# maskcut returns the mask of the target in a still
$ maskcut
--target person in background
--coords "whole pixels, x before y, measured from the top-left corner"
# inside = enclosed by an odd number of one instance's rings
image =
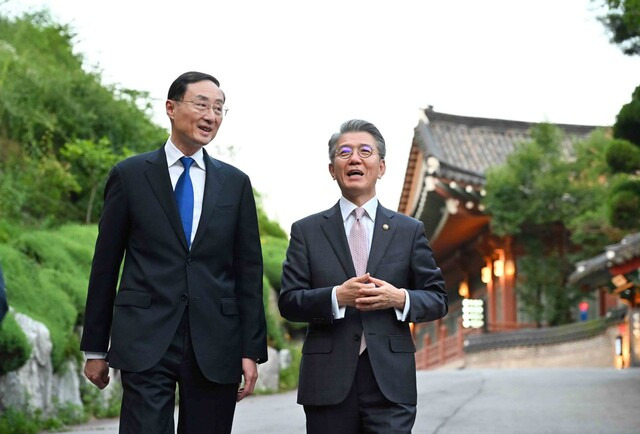
[[[425,236],[422,222],[382,207],[376,196],[376,183],[385,174],[385,142],[378,129],[371,123],[360,120],[349,120],[329,140],[329,171],[343,195],[332,208],[297,221],[291,226],[291,238],[284,263],[279,306],[282,316],[291,321],[308,323],[299,376],[298,403],[305,407],[307,433],[410,433],[416,418],[416,385],[415,348],[408,323],[437,320],[447,313],[448,303],[442,274],[436,264]]]
[[[123,388],[120,433],[174,433],[175,388],[179,384],[179,410],[178,433],[230,433],[236,402],[252,393],[257,379],[257,364],[267,361],[266,327],[262,296],[263,268],[256,209],[250,180],[243,172],[208,155],[204,148],[216,135],[224,117],[226,98],[216,77],[198,72],[188,72],[179,76],[170,86],[165,106],[171,125],[171,135],[162,148],[124,160],[113,167],[106,183],[104,204],[90,277],[81,347],[87,357],[84,371],[88,379],[101,389],[109,383],[108,367],[120,369]],[[118,278],[124,256],[122,276]],[[238,388],[243,376],[244,387]]]

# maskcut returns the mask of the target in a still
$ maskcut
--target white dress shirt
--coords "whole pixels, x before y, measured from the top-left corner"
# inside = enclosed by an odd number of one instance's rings
[[[367,236],[367,248],[369,253],[370,251],[372,242],[378,203],[377,197],[374,197],[361,206],[365,211],[361,221],[365,228]],[[341,196],[339,203],[341,213],[344,225],[345,233],[348,240],[350,231],[356,219],[353,210],[358,206]],[[332,289],[332,309],[334,319],[341,319],[345,317],[346,310],[346,306],[339,306],[337,299],[337,285]],[[399,321],[404,321],[408,315],[410,304],[410,298],[407,290],[403,289],[405,292],[405,305],[403,310],[395,308],[396,316]]]
[[[189,172],[193,186],[194,198],[194,205],[191,238],[190,242],[192,243],[196,234],[202,210],[206,173],[203,150],[199,149],[196,153],[189,157],[194,158],[194,163],[191,167]],[[172,185],[174,191],[178,180],[184,170],[182,163],[179,159],[184,156],[180,150],[173,144],[169,138],[166,143],[164,148],[167,160],[168,167]]]

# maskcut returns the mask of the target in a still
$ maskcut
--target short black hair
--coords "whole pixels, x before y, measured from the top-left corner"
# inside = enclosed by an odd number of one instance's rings
[[[194,83],[206,80],[212,81],[216,86],[220,87],[219,81],[212,75],[200,72],[190,71],[182,74],[174,80],[169,89],[167,99],[179,101],[183,97],[188,85]]]

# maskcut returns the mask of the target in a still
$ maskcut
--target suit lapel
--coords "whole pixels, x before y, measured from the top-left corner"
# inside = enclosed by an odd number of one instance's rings
[[[175,198],[168,169],[164,147],[152,153],[146,161],[148,165],[145,174],[153,192],[168,218],[174,230],[181,241],[185,249],[187,248],[186,240]]]
[[[325,219],[321,224],[321,228],[329,242],[334,252],[342,266],[347,276],[355,276],[355,268],[351,256],[344,228],[344,224],[338,202],[335,206],[325,212],[323,215]]]
[[[392,220],[395,214],[395,213],[385,208],[378,204],[376,215],[376,220],[374,226],[373,238],[368,261],[367,270],[372,276],[375,276],[379,265],[387,250],[396,230],[396,226],[394,225]]]
[[[221,170],[222,166],[218,161],[208,156],[207,152],[203,149],[206,173],[205,184],[201,215],[195,237],[191,247],[192,251],[204,235],[207,226],[206,222],[210,220],[215,208],[216,203],[220,194],[225,177]]]

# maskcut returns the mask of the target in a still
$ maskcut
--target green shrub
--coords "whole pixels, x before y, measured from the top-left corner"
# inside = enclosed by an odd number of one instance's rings
[[[6,408],[0,416],[0,433],[7,434],[36,434],[41,430],[40,421],[32,414],[10,408]]]
[[[67,344],[74,332],[74,326],[78,317],[78,310],[71,299],[57,284],[56,271],[43,267],[22,253],[9,246],[0,244],[0,261],[3,267],[6,283],[7,297],[11,306],[17,311],[23,313],[36,320],[45,324],[49,330],[53,344],[52,355],[52,363],[56,371],[64,360],[64,356]]]
[[[627,190],[623,190],[613,194],[609,202],[609,218],[612,225],[624,229],[635,229],[640,228],[640,213],[637,211],[640,210],[640,195],[632,191]]]
[[[283,330],[283,320],[279,313],[277,305],[275,291],[270,287],[266,276],[263,276],[263,301],[265,312],[265,316],[267,328],[268,345],[277,349],[282,349],[285,345],[285,340]]]
[[[29,408],[22,409],[10,408],[6,408],[0,416],[0,433],[5,434],[35,434],[47,430],[53,430],[58,431],[63,429],[68,425],[77,424],[87,421],[88,417],[80,406],[69,404],[60,405],[54,402],[55,408],[54,412],[45,416],[41,410],[33,410]]]
[[[293,390],[298,386],[299,370],[302,354],[300,345],[289,345],[286,347],[290,350],[292,358],[292,362],[290,366],[280,371],[279,384],[279,390],[282,391]]]
[[[266,236],[261,238],[264,272],[270,284],[275,290],[280,291],[281,285],[282,264],[283,264],[285,258],[289,240],[270,236]]]
[[[616,117],[616,121],[613,127],[614,138],[625,139],[640,146],[640,85],[633,92],[631,101],[623,106]]]
[[[640,169],[640,147],[637,146],[628,141],[619,139],[617,140],[613,140],[606,151],[606,159],[608,164],[614,172],[634,173]]]
[[[9,313],[0,324],[0,376],[17,369],[23,365],[27,361],[30,356],[32,348],[24,333],[14,318],[13,314]]]
[[[84,382],[80,389],[81,399],[83,403],[86,414],[95,416],[97,418],[111,418],[118,417],[120,413],[122,394],[122,388],[121,383],[116,382],[109,386],[112,390],[107,401],[101,398],[100,394],[104,392],[88,382]]]

